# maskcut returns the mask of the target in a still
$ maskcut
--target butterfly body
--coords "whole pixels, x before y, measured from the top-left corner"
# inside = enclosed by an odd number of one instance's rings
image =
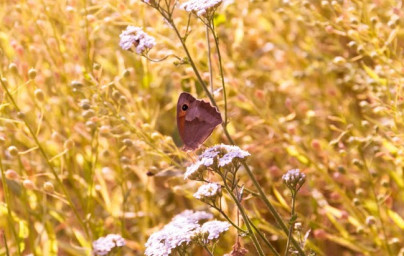
[[[177,125],[180,136],[184,144],[184,150],[195,150],[206,140],[213,131],[216,126],[222,123],[222,119],[220,114],[216,107],[212,106],[210,103],[194,98],[191,94],[183,92],[179,97],[177,105]]]

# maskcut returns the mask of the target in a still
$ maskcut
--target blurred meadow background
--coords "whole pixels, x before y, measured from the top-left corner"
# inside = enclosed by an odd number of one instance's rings
[[[177,99],[184,90],[199,98],[208,100],[188,62],[171,57],[157,63],[119,47],[120,33],[129,25],[141,27],[157,41],[148,56],[154,60],[173,55],[185,58],[185,53],[178,36],[156,10],[139,0],[2,0],[0,4],[0,146],[1,189],[0,194],[0,255],[92,255],[92,241],[108,234],[120,234],[127,242],[115,255],[143,255],[147,238],[166,224],[177,214],[187,209],[209,211],[222,221],[220,214],[192,196],[200,182],[185,180],[182,174],[195,160],[196,154],[182,151],[175,120]],[[298,168],[306,175],[306,181],[296,197],[297,227],[296,238],[307,236],[304,252],[308,255],[404,255],[404,226],[403,75],[404,13],[401,1],[385,0],[284,1],[226,0],[217,8],[214,20],[220,46],[228,105],[228,130],[237,145],[251,154],[246,163],[286,224],[290,219],[291,195],[281,179],[287,170]],[[286,237],[260,199],[251,194],[242,202],[250,217],[280,254],[284,254]],[[210,82],[205,25],[191,16],[186,45],[205,82]],[[223,117],[224,101],[217,52],[211,48],[214,96]],[[237,238],[237,230],[231,227],[216,244],[215,255],[229,254]],[[218,143],[229,143],[220,125],[201,148],[205,148]],[[172,13],[180,33],[186,32],[188,13],[178,8]],[[237,217],[237,210],[229,198],[222,197],[222,207],[234,221]],[[238,177],[246,189],[256,190],[242,167]],[[245,255],[257,255],[250,239],[241,237],[241,245],[250,251]],[[200,248],[194,246],[189,255],[209,255]],[[264,247],[265,255],[272,255],[271,251]]]

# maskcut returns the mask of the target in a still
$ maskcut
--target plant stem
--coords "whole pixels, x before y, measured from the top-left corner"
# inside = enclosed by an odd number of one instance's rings
[[[213,72],[212,68],[211,53],[210,41],[209,34],[209,27],[206,27],[206,36],[208,51],[208,66],[209,70],[210,82],[211,93],[213,94]]]
[[[248,217],[244,210],[244,209],[241,205],[241,204],[237,198],[230,189],[225,181],[225,177],[224,177],[221,175],[224,182],[224,185],[226,190],[230,195],[237,206],[241,215],[242,215],[244,222],[245,223],[250,235],[251,235],[251,238],[257,250],[258,254],[263,256],[264,254],[260,245],[251,227],[249,218]]]
[[[211,206],[221,213],[226,220],[239,231],[245,233],[249,233],[236,225],[224,212],[222,212],[224,211],[219,208],[211,205]]]
[[[292,192],[292,203],[291,216],[289,226],[290,224],[289,230],[286,247],[284,256],[285,255],[286,256],[288,255],[288,251],[289,249],[290,243],[292,236],[294,227],[295,209],[295,205],[296,197],[297,193],[296,192]]]
[[[225,116],[224,121],[224,127],[227,127],[228,120],[227,117],[228,108],[227,107],[227,97],[226,88],[225,84],[223,67],[220,49],[219,46],[219,40],[215,32],[213,20],[209,20],[208,28],[210,28],[214,39],[217,52],[218,56],[219,66],[220,73],[222,86],[223,90],[224,104],[225,111],[224,112]]]
[[[251,226],[255,229],[257,233],[261,238],[267,246],[268,246],[275,256],[280,256],[278,252],[276,250],[268,240],[262,233],[253,223],[250,219],[250,222]]]

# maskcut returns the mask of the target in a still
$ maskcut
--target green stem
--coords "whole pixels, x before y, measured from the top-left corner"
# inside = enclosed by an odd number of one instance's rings
[[[170,24],[173,28],[178,38],[179,38],[185,52],[193,70],[197,78],[204,90],[210,100],[213,105],[217,107],[217,104],[213,97],[213,96],[209,91],[198,70],[191,56],[185,43],[180,34],[171,17],[170,18],[166,17],[166,18],[170,23]]]
[[[224,218],[226,218],[227,221],[239,231],[243,233],[248,233],[248,232],[237,226],[221,209],[212,205],[210,205],[222,214]]]
[[[9,256],[10,255],[8,246],[6,237],[5,233],[3,233],[4,245],[5,246],[6,256]]]
[[[226,88],[225,84],[223,67],[221,53],[219,46],[219,39],[215,33],[214,24],[212,20],[209,20],[209,28],[211,29],[213,37],[215,42],[215,46],[217,51],[219,64],[219,68],[220,72],[221,80],[223,91],[225,114],[224,123],[224,127],[227,127],[228,120],[227,117],[228,108],[227,107],[227,97]]]
[[[213,94],[213,72],[212,68],[211,53],[210,41],[209,34],[209,29],[210,28],[206,27],[206,36],[208,51],[208,66],[209,70],[210,82],[211,93]]]
[[[288,255],[288,251],[289,249],[290,243],[292,236],[294,227],[295,209],[295,205],[296,197],[297,193],[296,192],[292,192],[292,205],[291,214],[289,231],[287,241],[285,252],[284,256],[285,255],[286,256]]]
[[[44,158],[54,177],[58,184],[61,188],[69,203],[69,205],[73,211],[76,217],[80,224],[83,228],[88,238],[89,234],[87,228],[77,210],[74,206],[73,202],[64,185],[50,161],[45,151],[31,127],[28,123],[25,117],[22,118],[22,119],[29,131],[29,132],[37,145],[37,146]],[[1,78],[2,78],[2,74],[0,74],[0,81],[2,85],[2,86],[13,105],[15,109],[19,112],[20,112],[20,110],[13,97],[9,91],[7,87]]]
[[[267,246],[268,246],[275,256],[280,256],[278,252],[276,250],[268,240],[262,233],[253,223],[250,219],[250,223],[251,225],[257,233]]]
[[[263,256],[264,254],[260,245],[251,227],[249,218],[248,217],[236,196],[234,195],[230,189],[225,181],[225,179],[222,175],[222,180],[224,181],[224,185],[226,190],[232,198],[234,202],[235,202],[244,221],[248,230],[252,240],[256,248],[259,255]]]

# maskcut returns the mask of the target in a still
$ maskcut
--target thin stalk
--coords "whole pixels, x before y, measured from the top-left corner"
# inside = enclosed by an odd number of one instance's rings
[[[1,176],[2,184],[4,192],[4,195],[7,207],[8,221],[11,225],[10,224],[10,228],[15,238],[16,243],[17,245],[17,249],[18,255],[21,255],[20,246],[20,240],[17,233],[15,229],[14,223],[11,211],[10,200],[10,196],[8,188],[6,181],[5,171],[4,170],[1,157],[0,158],[0,164]],[[5,235],[4,233],[4,238],[7,251],[7,255],[8,253],[8,249]]]
[[[293,231],[294,227],[295,209],[295,205],[296,197],[297,193],[296,192],[292,192],[292,205],[291,214],[289,231],[288,236],[285,252],[285,254],[283,255],[287,256]]]
[[[210,41],[209,32],[209,27],[206,27],[206,36],[208,51],[208,64],[209,72],[210,84],[211,92],[213,95],[213,72],[212,68],[211,53]]]
[[[226,182],[223,183],[227,192],[229,193],[233,200],[236,204],[243,219],[245,223],[255,247],[256,247],[258,254],[262,256],[264,255],[264,253],[251,227],[249,219],[243,208],[240,203],[236,197],[232,192],[228,186]],[[222,175],[222,179],[225,181],[225,179]]]
[[[7,256],[11,255],[9,254],[9,250],[6,237],[5,233],[3,233],[4,244],[6,253],[6,256]]]
[[[228,120],[227,115],[228,110],[227,105],[227,97],[226,88],[225,84],[223,67],[221,54],[219,46],[219,40],[215,32],[214,25],[215,24],[211,21],[213,20],[209,20],[208,29],[209,27],[212,32],[212,34],[215,42],[215,46],[217,51],[219,64],[219,68],[220,72],[221,80],[223,91],[224,105],[225,111],[224,125],[222,126],[227,127]]]
[[[180,34],[171,17],[170,18],[166,17],[165,17],[170,23],[172,26],[183,47],[189,61],[194,72],[197,77],[197,78],[204,90],[206,94],[210,100],[213,105],[217,107],[217,104],[213,96],[209,91],[198,70],[191,56],[185,43]]]
[[[72,200],[66,189],[53,166],[50,161],[44,149],[40,143],[37,137],[25,118],[26,117],[22,117],[23,121],[28,129],[31,135],[44,158],[54,177],[58,184],[61,188],[69,203],[69,205],[73,211],[76,217],[80,224],[83,228],[88,238],[89,234],[88,231],[83,221],[76,208],[75,208]],[[20,112],[20,110],[13,97],[9,91],[7,87],[1,78],[2,76],[0,73],[0,81],[2,85],[2,86],[13,105],[15,109],[19,112]]]
[[[244,233],[248,233],[248,232],[239,227],[237,227],[239,226],[235,224],[220,208],[213,206],[213,208],[214,208],[221,213],[226,220],[234,227],[239,231]]]
[[[255,229],[257,233],[267,246],[268,246],[275,256],[280,256],[280,255],[268,240],[262,233],[253,223],[250,219],[250,222],[251,226]]]

